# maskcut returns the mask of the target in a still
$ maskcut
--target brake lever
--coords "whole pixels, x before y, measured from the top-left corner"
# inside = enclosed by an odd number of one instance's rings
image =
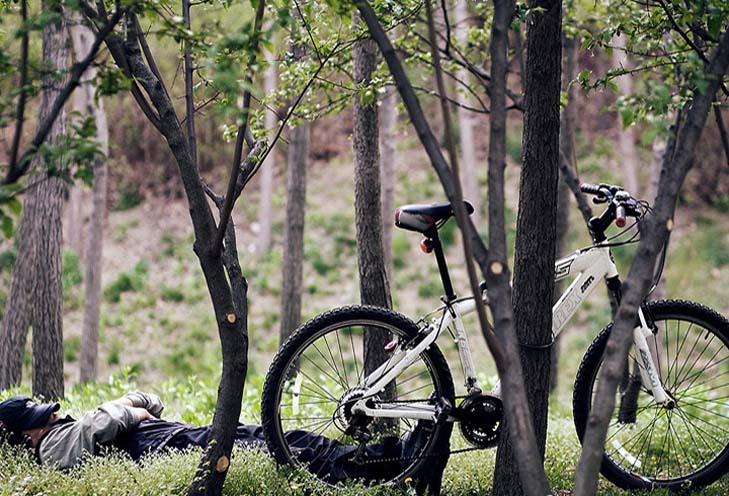
[[[592,198],[593,203],[597,205],[606,203],[609,201],[608,198],[607,198],[603,196],[596,196]]]

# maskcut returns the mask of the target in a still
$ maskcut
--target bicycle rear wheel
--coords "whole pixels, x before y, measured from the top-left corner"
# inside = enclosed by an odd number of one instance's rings
[[[659,487],[675,490],[705,486],[719,479],[729,468],[729,321],[714,311],[698,304],[680,300],[649,302],[648,310],[658,329],[647,339],[663,388],[675,401],[675,407],[670,409],[657,405],[641,380],[634,349],[631,348],[624,378],[616,394],[616,408],[608,429],[601,472],[610,481],[625,489],[652,489]],[[612,327],[610,323],[595,339],[582,360],[575,383],[573,400],[574,418],[579,439],[583,439],[589,413],[600,378],[603,354]]]
[[[352,306],[332,310],[313,319],[294,332],[277,353],[267,374],[262,397],[262,417],[267,446],[277,462],[305,468],[318,479],[332,485],[354,478],[369,485],[398,484],[417,473],[426,461],[450,434],[453,424],[403,418],[389,419],[366,417],[352,412],[352,405],[362,397],[366,375],[383,364],[388,371],[394,358],[418,335],[418,327],[412,321],[397,313],[379,308],[363,306]],[[436,404],[444,400],[453,404],[455,392],[450,371],[443,355],[435,345],[431,345],[385,389],[369,401],[373,409],[383,404],[411,409]],[[374,336],[385,336],[390,344],[367,358],[369,371],[365,372],[364,342],[366,332],[369,340]]]

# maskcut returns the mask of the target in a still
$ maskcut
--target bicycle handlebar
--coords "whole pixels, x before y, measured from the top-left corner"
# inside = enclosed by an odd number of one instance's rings
[[[614,221],[617,227],[622,228],[626,226],[627,222],[626,217],[640,217],[641,213],[637,207],[637,201],[629,192],[625,191],[622,187],[603,183],[598,185],[586,183],[580,185],[580,190],[585,193],[596,196],[593,200],[594,203],[609,203],[608,208],[599,218],[594,218],[595,222],[590,222],[593,229],[597,228],[601,232]]]

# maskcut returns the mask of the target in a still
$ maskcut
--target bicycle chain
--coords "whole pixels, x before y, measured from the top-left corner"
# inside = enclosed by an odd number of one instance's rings
[[[447,455],[459,454],[472,451],[489,449],[491,448],[471,447],[466,448],[462,448],[454,450],[450,450],[420,455],[416,455],[407,457],[398,457],[382,458],[360,461],[362,462],[354,462],[362,465],[380,463],[385,463],[396,462],[420,459],[431,458]],[[418,399],[414,400],[399,400],[398,403],[421,403],[431,401],[428,399]],[[465,399],[468,395],[455,396],[454,400]]]

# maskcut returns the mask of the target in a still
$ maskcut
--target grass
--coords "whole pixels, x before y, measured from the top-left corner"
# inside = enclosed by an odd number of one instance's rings
[[[65,472],[38,466],[31,454],[0,446],[0,495],[36,495],[40,494],[67,495],[184,495],[194,474],[201,452],[197,449],[148,457],[141,463],[135,463],[118,453],[92,458],[79,467]],[[278,469],[272,459],[262,452],[236,449],[224,489],[225,495],[256,495],[265,496],[317,494],[332,494],[324,488],[310,482],[304,474],[288,469]],[[215,383],[192,376],[183,381],[168,380],[153,389],[167,405],[163,418],[202,425],[210,423],[215,404]],[[550,417],[545,464],[547,475],[554,491],[569,491],[572,487],[579,449],[571,418],[554,414]],[[452,455],[446,471],[444,482],[444,495],[489,495],[495,461],[495,449]],[[72,388],[62,404],[62,411],[77,417],[105,401],[122,396],[137,387],[133,371],[126,367],[120,374],[103,383],[93,383]],[[261,377],[252,377],[247,380],[242,419],[249,423],[258,422],[258,401],[262,384]],[[727,494],[729,482],[726,478],[711,487],[695,494],[708,495]],[[345,496],[382,494],[353,485],[337,493]],[[622,495],[626,494],[602,479],[599,490],[600,495]],[[453,448],[466,447],[465,443],[455,429],[452,441]],[[29,391],[20,388],[0,393],[0,399]]]

